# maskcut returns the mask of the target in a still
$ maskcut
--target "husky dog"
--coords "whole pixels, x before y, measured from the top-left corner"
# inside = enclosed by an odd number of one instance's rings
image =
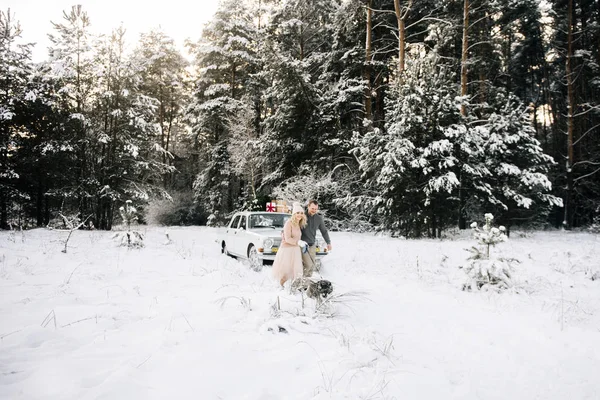
[[[333,286],[331,282],[327,280],[319,279],[321,280],[316,280],[309,278],[300,278],[293,281],[292,287],[300,291],[305,291],[307,296],[308,297],[316,300],[317,304],[318,305],[322,304],[325,299],[331,294],[333,290]]]

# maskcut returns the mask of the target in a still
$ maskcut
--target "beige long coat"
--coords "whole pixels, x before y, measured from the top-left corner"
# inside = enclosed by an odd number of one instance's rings
[[[301,231],[300,227],[296,226],[289,219],[284,226],[284,231],[282,243],[276,255],[273,266],[273,276],[278,282],[282,283],[286,281],[301,277],[303,273],[303,267],[301,250],[297,243],[301,237]]]

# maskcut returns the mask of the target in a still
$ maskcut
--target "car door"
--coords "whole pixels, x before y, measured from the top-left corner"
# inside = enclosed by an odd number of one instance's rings
[[[238,254],[245,257],[247,256],[247,251],[248,245],[251,240],[250,235],[248,232],[247,216],[242,214],[240,221],[237,232],[236,245],[236,249],[238,250]]]
[[[237,247],[237,235],[238,231],[237,229],[241,218],[241,214],[235,214],[226,230],[226,243],[229,253],[235,254],[239,254]]]

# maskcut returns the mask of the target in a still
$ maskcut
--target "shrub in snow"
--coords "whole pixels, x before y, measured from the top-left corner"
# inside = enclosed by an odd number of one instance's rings
[[[79,213],[63,215],[60,211],[57,216],[49,220],[47,227],[49,229],[53,229],[70,230],[79,225],[80,222]]]
[[[139,248],[144,247],[143,236],[140,232],[131,230],[131,225],[138,220],[136,208],[132,205],[132,200],[127,200],[125,206],[120,207],[119,211],[126,229],[126,232],[117,232],[112,238],[117,238],[121,246],[134,247]]]
[[[144,247],[144,239],[143,235],[139,232],[135,231],[129,231],[124,232],[117,232],[112,238],[116,238],[120,246],[126,246],[132,248],[139,248]]]
[[[78,214],[70,219],[66,217],[61,213],[59,213],[60,217],[64,220],[64,224],[69,230],[69,234],[64,241],[65,246],[62,252],[67,254],[68,242],[73,232],[73,231],[77,230],[81,228],[85,225],[87,220],[91,217],[91,215],[86,218],[81,222]]]
[[[485,215],[485,225],[480,228],[475,221],[471,225],[474,238],[478,241],[478,245],[466,250],[472,253],[463,269],[468,276],[467,281],[463,286],[463,290],[489,290],[490,288],[505,289],[513,286],[510,260],[501,258],[494,258],[490,256],[490,249],[497,244],[508,240],[503,225],[498,228],[492,226],[493,215],[489,213]]]
[[[298,202],[305,205],[312,199],[319,200],[320,210],[329,229],[336,231],[346,231],[363,232],[373,230],[373,226],[368,222],[369,216],[361,211],[360,200],[352,197],[351,193],[358,193],[360,182],[358,174],[345,164],[339,164],[326,174],[315,168],[306,166],[301,168],[296,175],[284,180],[277,186],[273,188],[273,198],[287,199],[291,202]]]
[[[177,226],[181,225],[185,226],[192,225],[202,225],[206,223],[206,216],[202,206],[195,201],[193,193],[189,191],[174,192],[169,200],[169,198],[152,199],[145,208],[145,218],[147,223],[151,225]]]
[[[218,217],[214,214],[210,214],[207,219],[207,221],[206,225],[210,227],[218,226],[219,221]]]

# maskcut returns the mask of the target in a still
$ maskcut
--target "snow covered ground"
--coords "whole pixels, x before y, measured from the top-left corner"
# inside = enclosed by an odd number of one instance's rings
[[[141,228],[146,234],[146,248],[137,250],[118,247],[110,232],[80,231],[73,233],[67,255],[61,252],[67,232],[40,229],[21,233],[0,232],[0,399],[241,399],[264,400],[295,399],[600,399],[600,280],[591,281],[590,275],[600,270],[600,241],[598,235],[562,232],[515,233],[492,251],[521,261],[516,267],[517,291],[473,293],[460,291],[465,275],[458,267],[468,258],[465,249],[476,243],[467,236],[442,240],[405,240],[362,234],[332,233],[334,249],[324,262],[322,276],[332,281],[337,301],[318,313],[314,302],[278,289],[270,278],[268,266],[257,274],[240,261],[221,255],[215,239],[220,230],[202,227],[169,229],[173,243],[165,244],[165,228]]]

